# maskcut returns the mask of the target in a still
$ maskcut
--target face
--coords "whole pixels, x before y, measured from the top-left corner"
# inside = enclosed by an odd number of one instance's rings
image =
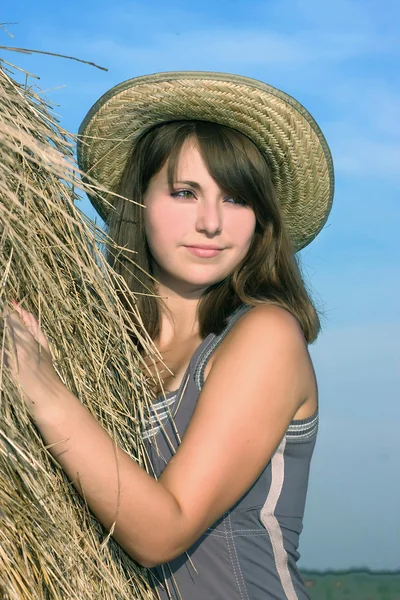
[[[149,185],[144,201],[146,208],[144,212],[146,237],[153,259],[153,273],[161,285],[182,294],[200,296],[204,289],[230,275],[246,255],[250,246],[255,228],[256,220],[253,210],[238,199],[234,199],[221,190],[211,176],[194,141],[187,141],[182,148],[177,169],[176,180],[171,191],[168,181],[167,164],[153,177]]]

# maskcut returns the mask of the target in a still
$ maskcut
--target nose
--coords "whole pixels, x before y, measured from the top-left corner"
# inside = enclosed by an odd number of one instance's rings
[[[209,236],[213,236],[221,232],[222,228],[222,209],[221,202],[216,200],[207,200],[205,199],[197,204],[197,215],[196,230]]]

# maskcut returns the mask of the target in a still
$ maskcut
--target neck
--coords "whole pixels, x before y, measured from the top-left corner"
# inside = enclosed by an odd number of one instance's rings
[[[161,296],[165,308],[162,310],[160,334],[157,344],[160,348],[167,346],[173,341],[175,342],[180,340],[184,341],[188,339],[199,335],[199,325],[197,315],[197,310],[200,299],[199,292],[189,296],[180,294],[180,293],[164,284],[158,285],[157,293]]]

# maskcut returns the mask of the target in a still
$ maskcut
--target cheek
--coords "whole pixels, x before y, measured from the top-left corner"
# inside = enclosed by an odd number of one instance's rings
[[[231,231],[233,239],[237,240],[240,244],[246,247],[246,252],[250,245],[252,240],[255,229],[256,223],[256,219],[255,214],[251,211],[245,211],[247,212],[240,215],[235,215],[235,217],[231,223]]]
[[[178,208],[175,210],[166,203],[161,203],[156,206],[152,206],[147,209],[145,217],[145,228],[147,240],[151,250],[158,249],[157,253],[161,253],[170,245],[179,241],[180,236],[184,226],[184,220],[182,214],[179,213]]]

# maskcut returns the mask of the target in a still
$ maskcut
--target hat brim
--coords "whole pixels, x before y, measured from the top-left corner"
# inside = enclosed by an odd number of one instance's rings
[[[267,84],[245,77],[223,73],[201,72],[165,72],[130,79],[112,88],[94,104],[80,126],[78,142],[78,162],[81,170],[108,190],[115,192],[136,139],[152,126],[164,122],[179,120],[203,120],[218,123],[240,131],[252,140],[266,158],[288,232],[296,252],[310,243],[324,226],[330,211],[334,192],[334,178],[332,157],[327,143],[318,125],[308,111],[291,96]],[[107,221],[112,203],[112,195],[105,201],[100,195],[92,194],[90,200],[102,218]]]

